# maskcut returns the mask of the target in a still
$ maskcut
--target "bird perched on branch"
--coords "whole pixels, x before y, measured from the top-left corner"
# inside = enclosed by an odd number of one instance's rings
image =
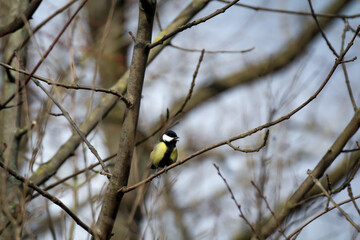
[[[176,144],[179,139],[179,138],[175,132],[171,130],[167,130],[163,135],[162,134],[161,141],[155,145],[150,155],[150,159],[152,164],[151,168],[154,169],[163,168],[164,168],[166,172],[166,166],[168,166],[176,162],[178,155]]]

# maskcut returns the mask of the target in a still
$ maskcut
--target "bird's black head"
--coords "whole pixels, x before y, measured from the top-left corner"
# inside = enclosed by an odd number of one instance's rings
[[[165,132],[162,136],[162,141],[166,143],[173,142],[177,143],[175,142],[177,142],[179,138],[175,132],[171,130],[169,130]]]

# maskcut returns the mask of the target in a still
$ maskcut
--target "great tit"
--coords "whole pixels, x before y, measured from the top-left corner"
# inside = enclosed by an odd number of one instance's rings
[[[162,134],[161,141],[155,145],[150,155],[150,159],[152,164],[151,168],[153,169],[157,169],[160,167],[165,169],[166,171],[166,166],[168,166],[176,162],[178,155],[176,144],[179,139],[179,138],[175,132],[171,130],[167,130],[163,135]]]

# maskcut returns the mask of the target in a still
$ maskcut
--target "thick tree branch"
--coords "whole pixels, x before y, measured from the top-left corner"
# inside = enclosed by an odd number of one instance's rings
[[[22,13],[17,16],[12,22],[5,26],[1,27],[0,28],[0,37],[2,37],[6,35],[14,32],[23,27],[25,23],[22,17],[22,14],[28,20],[30,20],[32,16],[39,6],[42,1],[43,0],[32,0],[29,5],[27,9]]]
[[[100,240],[105,240],[110,238],[113,227],[122,198],[123,194],[118,194],[117,189],[127,185],[130,171],[131,162],[135,145],[135,138],[139,113],[142,89],[149,52],[149,48],[146,47],[151,41],[153,21],[155,13],[156,1],[142,0],[139,9],[139,13],[138,28],[130,70],[127,90],[126,94],[128,99],[134,104],[125,114],[120,136],[120,142],[118,152],[110,181],[107,188],[99,217],[97,222],[96,231]]]

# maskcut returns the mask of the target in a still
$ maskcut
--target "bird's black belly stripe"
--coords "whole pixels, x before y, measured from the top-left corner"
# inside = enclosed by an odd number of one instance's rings
[[[175,147],[175,145],[168,145],[167,151],[165,153],[163,158],[159,163],[158,167],[164,168],[162,167],[168,166],[172,164],[172,162],[170,158],[171,154],[173,151]]]

